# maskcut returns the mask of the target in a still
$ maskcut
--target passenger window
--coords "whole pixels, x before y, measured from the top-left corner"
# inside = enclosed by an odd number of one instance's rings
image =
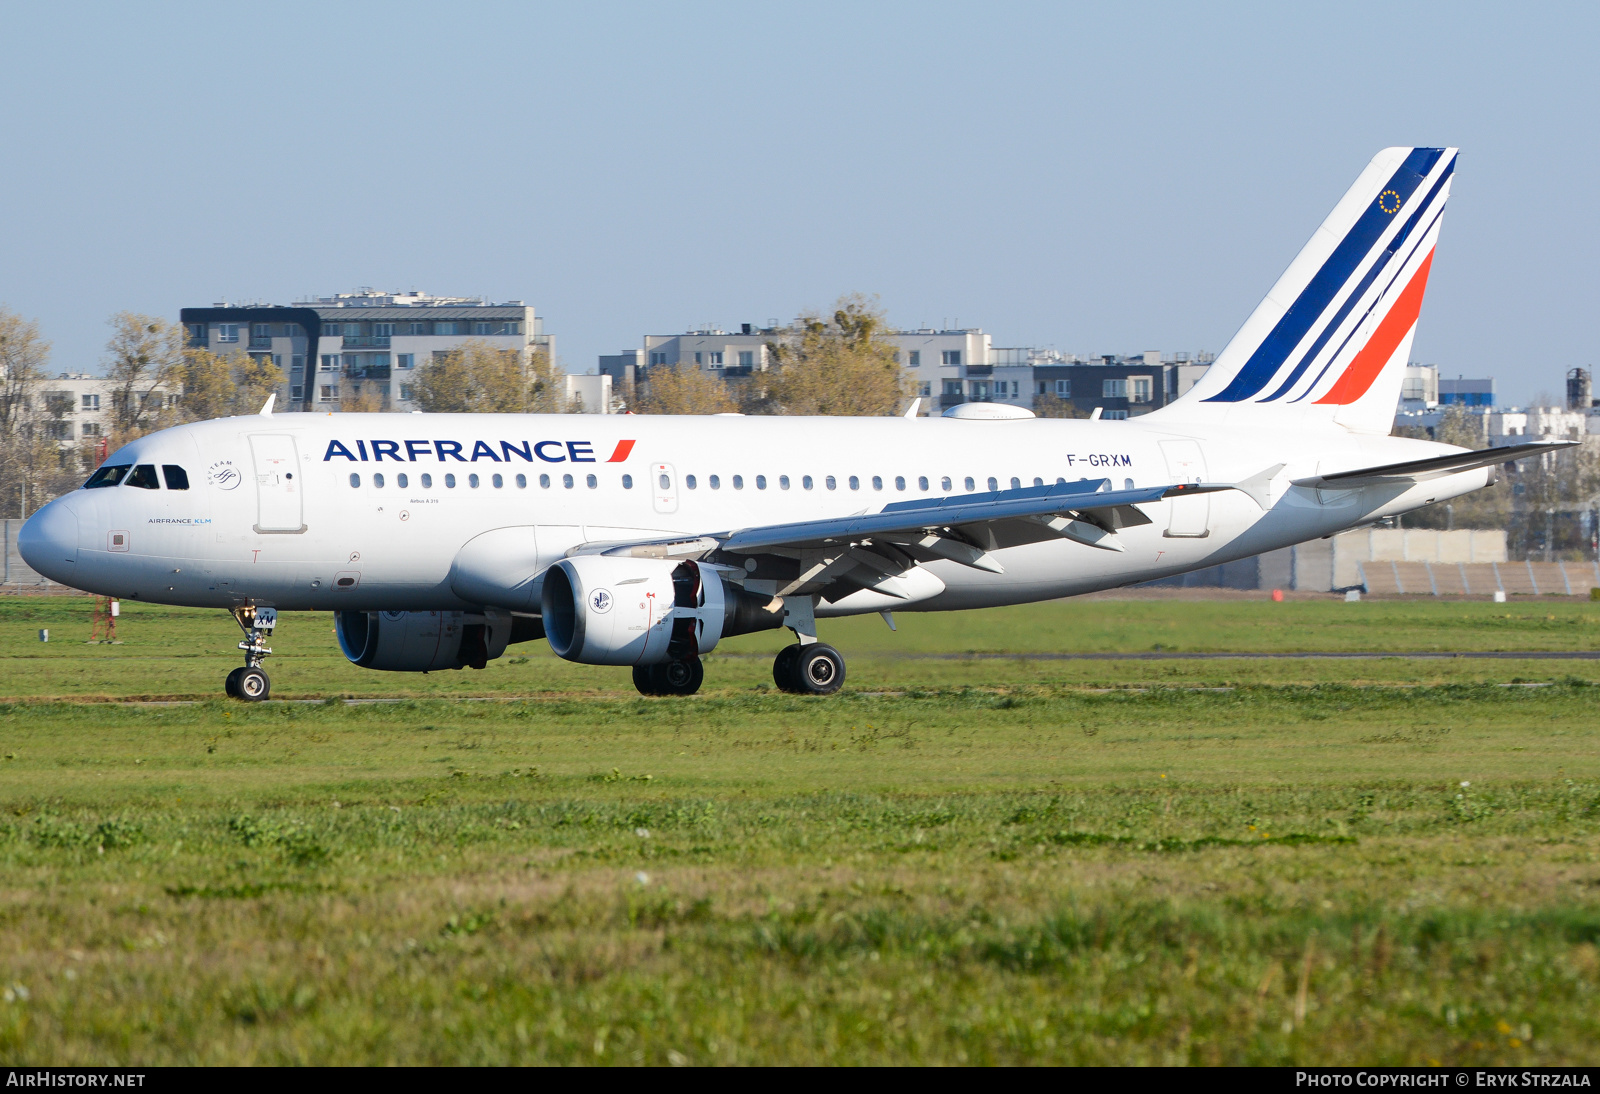
[[[449,489],[454,489],[456,486],[456,476],[452,473],[446,473],[445,478],[445,486]]]
[[[431,489],[433,484],[431,473],[422,473],[420,476],[420,483],[423,489]]]
[[[1021,480],[1017,477],[1012,477],[1010,480],[1010,485],[1011,489],[1021,489]]]
[[[185,469],[176,465],[162,465],[162,471],[165,482],[166,488],[170,490],[189,490],[189,481]],[[354,485],[359,485],[359,476],[356,476],[357,481]]]
[[[407,489],[409,486],[409,476],[405,473],[397,473],[397,487],[401,489]]]
[[[575,485],[573,476],[570,474],[563,474],[562,478],[563,488],[571,490]],[[666,479],[664,475],[662,479]]]
[[[851,490],[860,490],[860,482],[858,476],[850,476],[848,480],[848,485]]]
[[[976,484],[974,478],[969,476],[964,479],[965,490],[971,492],[976,490]]]
[[[789,476],[785,475],[779,475],[779,485],[781,490],[789,490],[791,486]]]
[[[807,475],[802,477],[802,488],[809,491],[813,489],[813,480],[811,476]]]
[[[719,489],[721,484],[720,479],[718,475],[713,474],[708,477],[708,485],[713,490]]]
[[[361,484],[361,476],[357,473],[351,473],[349,476],[349,483],[352,488],[359,488]]]
[[[697,488],[697,479],[695,475],[691,474],[686,475],[684,482],[687,488],[688,489],[692,490]]]
[[[598,482],[596,474],[588,474],[586,477],[586,484],[588,488],[593,489],[597,488]]]
[[[874,490],[883,490],[883,481],[881,476],[872,476],[872,485]]]
[[[837,489],[837,482],[835,476],[830,475],[825,477],[825,485],[827,489],[831,491]]]
[[[520,473],[515,476],[515,482],[518,489],[526,489],[527,485],[527,479],[525,474]]]
[[[480,486],[480,479],[479,475],[475,473],[471,473],[468,477],[468,486],[472,489],[478,489]]]
[[[491,481],[494,488],[499,489],[503,488],[504,482],[503,478],[501,474],[495,473],[492,477]]]
[[[124,485],[145,489],[154,490],[159,489],[159,484],[157,480],[156,469],[154,465],[137,465],[125,481]]]
[[[732,485],[735,490],[742,490],[744,485],[743,479],[741,475],[735,474],[732,478]]]
[[[622,487],[626,490],[631,490],[633,487],[633,481],[630,474],[623,474],[621,478]]]
[[[987,481],[987,486],[989,491],[997,491],[999,488],[999,484],[997,478],[990,476]]]
[[[124,476],[130,469],[130,465],[117,465],[113,466],[103,466],[96,470],[84,484],[84,489],[111,487],[119,484]]]
[[[1044,480],[1040,477],[1035,477],[1033,480],[1033,486],[1040,487],[1044,485]]]
[[[764,475],[757,475],[755,481],[756,488],[759,490],[765,490],[767,487],[767,482]]]
[[[372,478],[373,486],[380,489],[385,486],[385,476],[381,473],[375,473]]]
[[[540,474],[539,479],[539,484],[541,488],[547,489],[551,487],[551,480],[549,474]]]
[[[949,491],[953,489],[952,479],[948,476],[941,477],[941,489],[945,491]]]
[[[902,491],[906,489],[906,481],[903,476],[898,476],[894,479],[896,491]]]
[[[918,485],[920,490],[925,491],[929,490],[929,481],[926,475],[918,478]]]

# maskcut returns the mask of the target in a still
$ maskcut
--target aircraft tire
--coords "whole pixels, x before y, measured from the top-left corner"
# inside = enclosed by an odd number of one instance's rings
[[[793,694],[803,693],[795,671],[795,665],[802,647],[796,644],[785,647],[777,655],[773,664],[773,676],[775,685],[781,692]]]
[[[261,668],[244,668],[237,682],[238,698],[248,702],[266,701],[270,694],[270,678]]]
[[[834,648],[822,643],[815,643],[800,648],[794,663],[793,673],[799,693],[813,695],[831,695],[841,689],[845,679],[845,663],[841,654]]]
[[[641,695],[652,696],[661,694],[656,683],[654,671],[657,666],[651,665],[635,665],[632,670],[632,677],[634,685]]]
[[[659,694],[686,696],[696,693],[702,684],[704,677],[703,665],[697,655],[653,666],[655,680],[659,689]]]
[[[231,671],[225,681],[225,692],[228,697],[237,699],[242,698],[239,689],[239,678],[246,672],[245,667],[241,666]]]

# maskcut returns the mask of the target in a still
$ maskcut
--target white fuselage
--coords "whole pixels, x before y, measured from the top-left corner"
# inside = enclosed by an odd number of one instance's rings
[[[1154,419],[1130,421],[534,415],[284,414],[233,418],[177,427],[135,440],[106,464],[180,466],[189,489],[117,487],[80,490],[53,502],[32,521],[28,557],[48,577],[94,593],[169,604],[229,608],[251,603],[286,610],[434,611],[476,608],[452,583],[452,568],[465,545],[491,529],[522,528],[535,558],[521,561],[536,573],[579,545],[704,533],[874,512],[893,502],[1064,481],[1109,479],[1113,489],[1201,481],[1245,487],[1141,505],[1153,523],[1120,531],[1121,553],[1063,539],[1000,550],[1001,575],[943,560],[925,564],[944,589],[903,609],[950,610],[1043,600],[1150,580],[1313,539],[1479,488],[1489,480],[1482,468],[1423,483],[1332,492],[1290,485],[1292,479],[1460,451],[1433,442],[1328,432],[1242,435],[1238,429]]]

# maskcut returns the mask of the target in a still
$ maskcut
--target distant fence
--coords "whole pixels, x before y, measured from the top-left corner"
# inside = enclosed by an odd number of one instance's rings
[[[1484,595],[1499,592],[1538,595],[1588,595],[1591,588],[1600,587],[1600,562],[1550,562],[1450,563],[1389,561],[1367,561],[1359,565],[1363,583],[1369,593],[1417,595]]]

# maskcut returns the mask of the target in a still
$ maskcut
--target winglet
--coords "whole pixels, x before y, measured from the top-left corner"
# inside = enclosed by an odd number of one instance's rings
[[[910,405],[902,416],[909,419],[918,417],[918,412],[920,408],[921,396],[914,397]]]
[[[259,415],[265,417],[271,416],[276,400],[276,392],[272,392],[269,396],[259,412]]]

